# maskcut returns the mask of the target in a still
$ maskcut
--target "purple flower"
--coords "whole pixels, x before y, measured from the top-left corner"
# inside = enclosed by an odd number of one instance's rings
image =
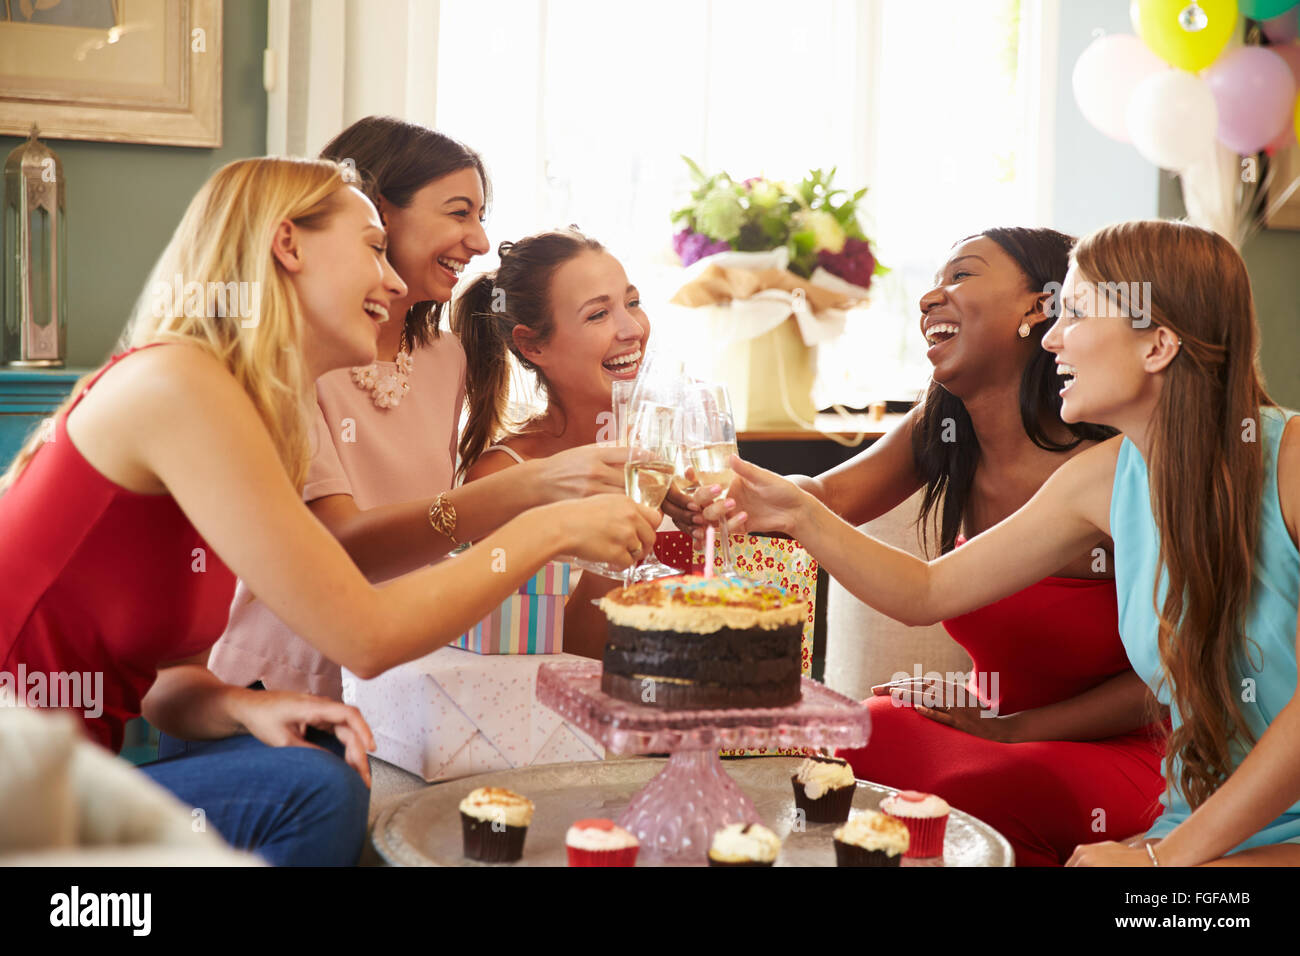
[[[848,237],[840,253],[832,253],[824,249],[817,254],[818,263],[829,272],[858,286],[869,289],[874,273],[876,262],[868,241]]]
[[[681,262],[684,267],[689,266],[700,259],[732,248],[728,242],[711,240],[707,235],[699,233],[687,228],[673,236],[673,247]]]

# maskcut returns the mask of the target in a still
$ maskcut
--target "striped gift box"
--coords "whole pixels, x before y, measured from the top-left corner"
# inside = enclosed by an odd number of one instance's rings
[[[557,654],[562,652],[562,643],[565,597],[570,589],[568,564],[549,563],[520,587],[519,592],[509,598],[486,618],[450,645],[481,654]]]

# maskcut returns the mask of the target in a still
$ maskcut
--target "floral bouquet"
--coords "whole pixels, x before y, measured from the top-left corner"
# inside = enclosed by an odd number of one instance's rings
[[[815,348],[834,341],[844,330],[848,310],[865,305],[873,276],[889,271],[879,264],[857,219],[857,204],[867,190],[849,194],[831,185],[835,171],[814,170],[795,187],[760,177],[737,182],[724,172],[708,176],[685,156],[697,185],[688,204],[671,217],[684,227],[674,236],[674,247],[687,272],[671,303],[692,309],[692,333],[703,346],[696,353],[714,361],[707,377],[726,384],[735,407],[737,429],[814,427],[811,393],[815,375]]]
[[[817,266],[866,291],[874,276],[887,271],[876,259],[857,218],[857,204],[867,191],[866,186],[851,195],[831,186],[836,170],[813,170],[795,186],[757,176],[737,182],[726,171],[707,176],[694,161],[683,155],[696,184],[690,203],[672,214],[672,221],[684,225],[673,239],[674,249],[685,267],[702,258],[725,251],[762,252],[784,247],[788,252],[788,270],[803,278],[811,278]]]

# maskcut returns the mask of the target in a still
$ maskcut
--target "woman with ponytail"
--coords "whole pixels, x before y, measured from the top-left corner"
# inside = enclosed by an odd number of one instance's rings
[[[377,362],[330,371],[314,382],[313,452],[302,494],[309,507],[371,580],[381,582],[442,559],[459,543],[478,539],[531,507],[593,494],[622,491],[622,463],[611,449],[584,448],[472,486],[455,487],[458,428],[466,391],[466,362],[479,363],[482,354],[475,338],[446,334],[440,320],[464,269],[489,247],[483,224],[491,190],[482,160],[474,150],[436,130],[388,117],[369,116],[351,125],[325,147],[321,156],[339,162],[375,204],[389,235],[389,258],[408,290],[392,304],[392,320],[380,326]],[[341,663],[289,626],[241,580],[232,606],[230,621],[208,664],[228,683],[307,692],[342,700]],[[161,750],[167,754],[190,745],[164,738]],[[358,632],[356,642],[364,645],[370,637]]]
[[[933,793],[995,826],[1012,844],[1018,866],[1059,866],[1096,830],[1095,807],[1104,807],[1108,827],[1127,834],[1151,825],[1162,785],[1160,728],[1151,726],[1150,693],[1129,664],[1118,630],[1111,541],[1102,534],[1060,567],[1005,600],[942,622],[974,662],[968,682],[959,686],[910,678],[879,686],[869,701],[873,732],[868,747],[840,752],[858,777],[891,786]],[[937,529],[939,554],[947,554],[1022,507],[1059,467],[1115,433],[1111,429],[1060,420],[1059,380],[1051,355],[1040,346],[1068,268],[1071,238],[1052,229],[993,228],[955,244],[932,289],[920,299],[920,334],[926,338],[934,373],[924,398],[899,427],[854,459],[816,478],[797,476],[790,479],[854,526],[873,520],[922,490],[918,524],[927,541]],[[745,485],[731,491],[738,510],[751,509]]]
[[[615,438],[610,422],[612,382],[635,379],[651,328],[635,286],[630,283],[621,263],[598,242],[572,228],[541,233],[501,246],[499,270],[477,278],[455,305],[452,324],[470,356],[466,388],[470,413],[459,444],[467,488],[561,457],[600,438]],[[565,650],[598,659],[604,650],[605,620],[590,602],[616,586],[610,579],[584,573],[566,603]],[[545,401],[544,411],[526,421],[512,421],[507,406],[511,372],[516,367],[533,380]],[[610,448],[614,460],[626,462],[626,448]]]
[[[1113,538],[1120,635],[1134,668],[1172,715],[1161,813],[1149,830],[1130,839],[1079,846],[1071,865],[1295,865],[1300,862],[1300,703],[1296,700],[1297,610],[1300,597],[1300,433],[1293,413],[1270,402],[1257,373],[1258,336],[1247,268],[1228,242],[1216,234],[1181,222],[1141,221],[1103,228],[1077,243],[1062,293],[1061,314],[1043,340],[1064,380],[1062,420],[1103,422],[1124,434],[1082,452],[1059,468],[1021,510],[935,561],[925,563],[856,531],[795,484],[735,459],[751,524],[792,532],[854,595],[902,622],[920,624],[965,614],[1005,597],[1061,567],[1105,533]]]
[[[54,417],[53,441],[34,437],[0,481],[0,576],[7,590],[0,611],[0,677],[79,675],[103,680],[96,702],[42,701],[79,710],[88,735],[116,752],[127,720],[141,714],[173,738],[218,741],[202,752],[146,765],[141,771],[195,808],[233,845],[258,851],[273,863],[344,864],[356,862],[365,834],[370,731],[356,708],[299,693],[256,692],[221,682],[206,666],[208,652],[225,625],[237,575],[283,620],[333,659],[368,677],[456,638],[559,552],[628,564],[650,546],[659,514],[613,494],[538,508],[505,525],[455,562],[405,575],[381,589],[372,585],[300,499],[311,453],[305,423],[312,382],[329,370],[374,362],[378,332],[391,306],[409,291],[386,259],[387,238],[374,206],[347,182],[347,167],[324,161],[251,158],[218,170],[195,197],[151,276],[124,334],[122,351],[76,390]],[[229,289],[250,289],[251,316],[228,309]],[[494,547],[510,556],[507,571],[491,565]],[[171,294],[178,275],[185,296]]]

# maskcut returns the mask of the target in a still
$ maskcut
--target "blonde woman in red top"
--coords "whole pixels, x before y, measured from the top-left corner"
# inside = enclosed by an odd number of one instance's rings
[[[33,673],[99,672],[104,675],[102,715],[83,714],[92,737],[116,747],[126,718],[142,713],[164,732],[183,739],[233,738],[229,745],[151,765],[143,771],[197,808],[230,841],[280,863],[354,863],[364,835],[369,730],[355,708],[298,693],[253,692],[221,682],[205,667],[208,649],[221,632],[237,574],[285,622],[340,664],[366,677],[443,645],[479,620],[548,560],[563,552],[626,565],[650,548],[659,514],[616,494],[534,508],[496,531],[454,562],[407,574],[380,588],[369,582],[334,537],[303,505],[300,494],[309,456],[306,413],[314,380],[329,369],[371,363],[389,305],[407,290],[386,258],[386,234],[375,209],[334,162],[252,158],[220,169],[197,195],[152,274],[123,339],[127,348],[56,412],[55,441],[31,440],[0,481],[0,576],[8,589],[0,617],[0,670]],[[216,305],[234,284],[248,283],[254,314],[246,319]],[[306,750],[309,727],[332,731],[343,746],[346,764],[331,754]],[[180,275],[183,296],[156,294]]]

